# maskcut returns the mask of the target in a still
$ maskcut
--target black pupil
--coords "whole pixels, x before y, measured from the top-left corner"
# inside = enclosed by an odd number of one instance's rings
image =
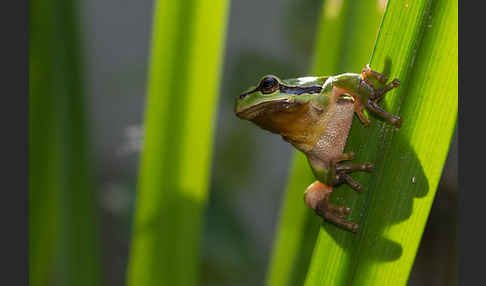
[[[267,92],[273,92],[273,90],[277,85],[278,83],[276,79],[271,77],[266,77],[268,78],[263,79],[261,85],[261,89],[264,93]]]

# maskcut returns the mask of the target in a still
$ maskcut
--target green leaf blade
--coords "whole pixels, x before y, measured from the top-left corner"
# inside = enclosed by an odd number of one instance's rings
[[[433,199],[454,130],[457,113],[457,41],[453,30],[457,28],[457,22],[452,15],[457,11],[457,5],[443,1],[428,1],[409,3],[405,1],[390,1],[380,32],[371,63],[371,68],[401,80],[402,86],[385,97],[381,105],[392,113],[401,115],[404,123],[400,129],[396,130],[375,119],[367,130],[362,126],[354,124],[346,149],[358,151],[355,161],[369,161],[374,163],[375,169],[371,175],[362,174],[352,176],[367,187],[360,199],[344,193],[338,188],[333,196],[343,196],[353,210],[351,219],[360,223],[360,232],[356,235],[348,234],[329,226],[324,225],[309,271],[306,285],[320,285],[331,276],[323,263],[339,264],[345,275],[340,275],[336,285],[404,285],[407,281]],[[333,240],[347,252],[343,261],[337,261],[328,255],[329,240]],[[452,57],[447,61],[440,61],[442,69],[431,68],[438,63],[431,55],[452,52]],[[443,33],[450,36],[443,41],[438,40]],[[430,21],[439,23],[429,28]]]
[[[433,1],[389,1],[386,14],[383,20],[370,64],[374,70],[385,73],[390,79],[397,78],[401,79],[401,86],[388,94],[380,104],[390,113],[402,116],[404,125],[399,129],[394,129],[370,113],[371,127],[365,127],[355,118],[345,150],[356,152],[355,162],[372,162],[376,169],[370,174],[352,174],[353,178],[365,187],[365,192],[357,194],[347,186],[336,187],[330,201],[351,207],[350,220],[359,223],[360,229],[357,234],[349,233],[326,222],[322,223],[318,235],[302,231],[302,222],[297,224],[292,235],[286,230],[279,229],[269,274],[270,278],[279,275],[277,271],[284,269],[292,273],[292,265],[307,259],[309,255],[291,243],[316,242],[308,270],[297,275],[306,275],[305,285],[402,285],[406,284],[435,193],[454,130],[457,116],[457,3],[437,0]],[[370,51],[353,49],[362,39],[358,33],[354,33],[367,25],[356,26],[365,20],[348,20],[353,23],[334,21],[341,26],[333,28],[330,24],[320,31],[313,70],[334,74],[338,72],[358,72],[366,63],[362,56],[369,57]],[[310,179],[298,173],[303,171],[294,169],[286,192],[303,192]],[[288,210],[297,210],[301,201],[292,202],[298,195],[287,193],[279,226],[290,224]],[[377,3],[347,3],[343,1],[326,1],[327,6],[338,3],[350,10],[360,5],[373,5]],[[266,285],[301,285],[284,272],[280,282]],[[326,42],[340,38],[344,30],[344,44],[338,45],[334,42],[326,46],[334,48],[323,51]],[[309,220],[307,216],[298,211],[295,219]],[[299,158],[293,167],[306,165]],[[343,15],[361,15],[346,10]],[[354,28],[346,30],[342,28],[343,23]]]
[[[228,4],[226,0],[208,2],[199,0],[175,1],[160,0],[156,3],[148,88],[148,96],[145,121],[145,136],[140,168],[138,192],[133,239],[128,272],[128,285],[194,285],[198,280],[199,243],[203,211],[206,201],[215,110],[217,100]]]

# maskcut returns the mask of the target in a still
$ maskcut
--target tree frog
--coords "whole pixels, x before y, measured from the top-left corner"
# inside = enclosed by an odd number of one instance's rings
[[[342,163],[354,159],[354,152],[343,152],[354,114],[358,116],[359,120],[367,127],[371,121],[362,113],[363,109],[367,109],[396,127],[400,127],[402,121],[400,117],[392,115],[380,107],[378,103],[388,91],[399,86],[400,82],[397,78],[387,84],[388,80],[386,76],[373,70],[367,64],[360,74],[348,73],[332,76],[304,77],[282,80],[272,75],[263,76],[256,87],[251,87],[236,98],[235,113],[239,118],[248,120],[269,131],[281,135],[283,139],[305,154],[314,175],[317,180],[308,187],[304,194],[304,200],[307,206],[311,208],[325,220],[352,232],[357,232],[359,225],[345,219],[351,210],[349,207],[333,205],[329,199],[335,185],[345,183],[358,192],[362,191],[362,186],[348,175],[356,171],[371,171],[373,167],[371,163]]]

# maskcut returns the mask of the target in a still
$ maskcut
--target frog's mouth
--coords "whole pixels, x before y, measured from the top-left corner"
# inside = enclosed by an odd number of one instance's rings
[[[278,112],[283,112],[293,106],[298,105],[296,102],[287,98],[288,99],[282,99],[270,101],[266,101],[262,102],[240,111],[235,114],[240,118],[248,120],[252,120],[256,118],[269,115]]]

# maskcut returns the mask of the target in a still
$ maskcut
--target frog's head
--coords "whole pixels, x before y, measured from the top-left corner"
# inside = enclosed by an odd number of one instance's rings
[[[260,79],[257,85],[248,89],[236,98],[235,113],[239,118],[251,121],[262,128],[274,133],[280,134],[285,137],[287,141],[297,144],[304,143],[301,138],[313,136],[301,136],[309,132],[309,124],[317,121],[327,104],[328,96],[322,96],[323,86],[328,77],[304,77],[282,80],[275,76],[271,75],[267,75]]]
[[[260,79],[256,87],[249,88],[236,98],[235,112],[238,117],[248,120],[252,120],[258,117],[266,117],[271,116],[276,113],[286,112],[290,112],[291,106],[301,104],[310,99],[315,95],[321,92],[321,88],[324,78],[310,77],[306,77],[282,80],[273,75],[266,75]]]
[[[282,80],[273,75],[267,75],[261,78],[257,86],[251,87],[237,97],[236,101],[235,110],[236,115],[240,118],[250,120],[259,115],[270,112],[287,101],[288,101],[290,97],[287,93],[283,92],[283,87],[287,85]]]

